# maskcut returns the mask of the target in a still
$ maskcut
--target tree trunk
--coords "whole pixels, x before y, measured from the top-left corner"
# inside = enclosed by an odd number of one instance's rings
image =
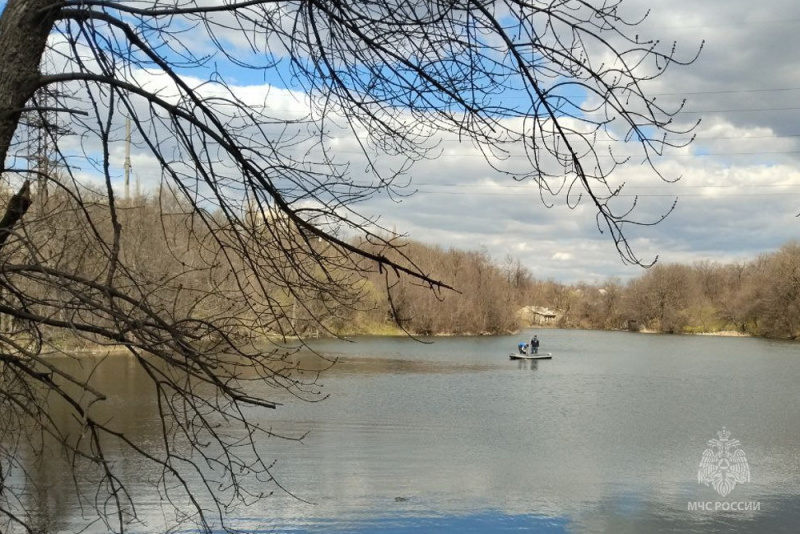
[[[0,249],[1,251],[8,237],[16,224],[24,215],[28,209],[31,203],[30,192],[30,181],[26,180],[18,193],[13,196],[8,202],[4,216],[0,221]]]
[[[0,161],[3,165],[2,170],[6,169],[6,160],[12,139],[19,122],[22,109],[36,90],[40,74],[39,65],[44,52],[48,37],[54,25],[58,4],[52,0],[8,0],[0,18]]]

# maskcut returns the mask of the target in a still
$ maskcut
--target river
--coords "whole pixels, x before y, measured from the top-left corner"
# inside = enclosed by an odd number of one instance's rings
[[[437,338],[426,344],[406,338],[362,338],[351,341],[315,340],[314,349],[340,359],[320,380],[329,398],[320,403],[288,402],[277,410],[262,410],[255,415],[278,432],[307,435],[301,443],[269,439],[261,452],[276,461],[272,474],[297,497],[280,492],[251,508],[238,511],[231,524],[246,531],[308,533],[504,533],[799,532],[800,523],[800,344],[757,339],[538,329],[542,352],[553,352],[553,360],[534,362],[509,361],[508,353],[534,332],[506,337]],[[740,480],[724,495],[711,484],[698,483],[698,470],[710,439],[726,438],[731,451],[743,451],[726,464],[749,470],[749,481]],[[51,470],[52,483],[46,499],[53,531],[72,531],[80,516],[67,485]],[[108,377],[123,384],[116,402],[125,406],[151,404],[137,383],[144,379],[124,356],[111,361]],[[140,505],[139,514],[146,522],[163,520],[155,494]],[[126,419],[128,433],[146,432],[153,423],[144,416]],[[130,484],[136,488],[137,457],[120,457]],[[133,531],[151,532],[146,524]]]

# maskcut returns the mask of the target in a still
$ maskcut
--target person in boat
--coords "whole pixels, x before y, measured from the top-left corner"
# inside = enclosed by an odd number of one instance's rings
[[[526,354],[527,352],[528,344],[524,342],[520,342],[518,345],[518,349],[520,354]]]
[[[530,342],[531,352],[533,354],[537,354],[538,352],[538,348],[540,343],[537,336],[535,335],[534,335]]]

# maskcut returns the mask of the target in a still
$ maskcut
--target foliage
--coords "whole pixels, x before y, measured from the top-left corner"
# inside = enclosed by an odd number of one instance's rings
[[[515,331],[519,325],[514,313],[523,303],[524,292],[514,284],[523,284],[494,263],[485,251],[444,250],[440,247],[424,245],[418,242],[407,242],[402,243],[402,249],[429,277],[450,279],[458,288],[457,292],[432,292],[408,279],[400,277],[389,280],[392,288],[390,302],[376,304],[377,314],[389,309],[390,313],[380,318],[384,322],[396,323],[409,332],[420,335],[443,334],[495,334]],[[526,270],[519,266],[517,274],[530,278]]]
[[[562,325],[590,328],[621,329],[634,325],[638,329],[669,333],[688,333],[734,331],[744,334],[793,339],[800,335],[800,244],[788,243],[779,250],[748,262],[729,264],[702,262],[692,265],[656,265],[623,287],[613,280],[599,286],[581,285],[575,295],[578,302],[573,302],[571,312],[565,315]]]

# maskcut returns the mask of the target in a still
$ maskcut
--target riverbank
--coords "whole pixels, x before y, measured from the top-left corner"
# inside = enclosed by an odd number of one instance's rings
[[[349,329],[326,335],[317,333],[312,336],[295,336],[284,338],[289,342],[305,342],[313,339],[322,338],[333,339],[337,337],[344,339],[356,337],[383,337],[387,338],[396,337],[431,338],[512,336],[518,335],[523,331],[542,329],[579,330],[596,331],[626,331],[621,329],[617,330],[606,330],[586,328],[576,328],[534,325],[522,327],[518,331],[497,333],[485,332],[470,332],[456,333],[450,332],[426,333],[406,332],[399,328],[381,324],[381,328],[367,329]],[[61,339],[57,346],[51,346],[42,353],[49,356],[56,355],[86,355],[97,356],[109,354],[120,354],[128,352],[127,347],[120,345],[110,345],[92,344],[83,340],[73,346]],[[668,334],[654,330],[642,329],[631,333],[700,336],[733,337],[758,337],[751,334],[733,330],[725,330],[709,332],[684,332],[677,334]],[[266,336],[262,336],[260,340],[264,343],[283,343],[283,338]]]
[[[649,334],[683,335],[711,336],[728,337],[758,337],[751,334],[733,330],[709,331],[689,331],[677,333],[668,333],[647,329],[639,329],[636,333]],[[587,330],[593,330],[592,328]]]
[[[736,337],[755,337],[751,334],[745,333],[739,331],[725,330],[727,331],[709,332],[698,332],[693,335],[713,336]]]

